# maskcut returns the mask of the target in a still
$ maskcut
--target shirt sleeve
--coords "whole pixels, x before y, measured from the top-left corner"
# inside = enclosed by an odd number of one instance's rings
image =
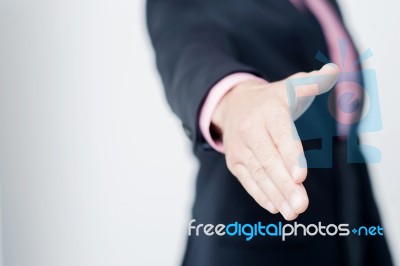
[[[192,142],[194,151],[204,149],[205,140],[200,132],[199,123],[200,110],[211,88],[224,78],[234,73],[250,73],[256,76],[264,77],[263,72],[239,59],[237,46],[232,40],[232,33],[220,19],[209,7],[208,1],[200,0],[147,0],[147,23],[151,41],[154,48],[157,68],[161,77],[167,101],[173,111],[180,119],[185,133]]]

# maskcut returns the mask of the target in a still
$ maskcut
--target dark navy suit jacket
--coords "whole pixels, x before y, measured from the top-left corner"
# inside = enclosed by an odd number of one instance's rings
[[[317,52],[329,56],[323,32],[316,18],[308,11],[301,12],[287,0],[147,0],[147,19],[149,31],[156,55],[157,66],[162,78],[168,102],[172,109],[181,120],[184,131],[193,143],[193,151],[200,163],[196,186],[196,195],[192,214],[197,223],[229,224],[236,221],[244,223],[276,223],[284,219],[279,215],[272,215],[257,205],[227,169],[224,156],[211,149],[200,133],[198,123],[199,111],[208,92],[219,80],[232,73],[241,72],[252,73],[271,82],[281,80],[297,72],[307,72],[321,68],[324,63],[316,59]],[[374,200],[365,164],[349,164],[346,159],[349,154],[362,162],[363,158],[355,140],[346,150],[346,142],[336,139],[336,122],[328,112],[328,93],[317,97],[309,109],[295,123],[305,149],[307,162],[311,166],[305,184],[310,200],[309,209],[296,220],[300,223],[348,223],[354,225],[380,225],[379,214]],[[325,237],[293,237],[283,242],[279,238],[258,237],[248,242],[242,237],[219,237],[193,236],[189,238],[183,265],[207,266],[220,265],[322,265],[392,265],[385,238]],[[350,138],[356,140],[356,124],[352,130]],[[339,13],[336,2],[332,1],[335,7]]]

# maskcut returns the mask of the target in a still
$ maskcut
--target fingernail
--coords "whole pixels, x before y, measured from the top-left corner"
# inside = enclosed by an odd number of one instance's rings
[[[266,207],[268,210],[269,211],[272,213],[276,213],[277,211],[276,207],[272,204],[273,203],[269,201],[266,203]]]
[[[329,66],[330,67],[335,69],[339,69],[339,68],[336,64],[332,63],[329,63],[325,65],[322,67],[322,69]]]
[[[290,204],[293,210],[297,210],[301,208],[303,204],[304,201],[303,196],[296,192],[290,198]]]
[[[306,159],[304,155],[300,155],[298,159],[298,165],[295,165],[292,170],[292,176],[295,181],[297,181],[301,178],[304,173],[304,172],[307,167],[307,163]]]
[[[292,172],[292,176],[294,180],[294,181],[298,181],[300,178],[303,170],[299,167],[298,166],[294,166]]]
[[[283,202],[281,208],[281,212],[285,219],[291,219],[295,215],[290,206],[288,203],[289,202],[284,201],[286,202]]]

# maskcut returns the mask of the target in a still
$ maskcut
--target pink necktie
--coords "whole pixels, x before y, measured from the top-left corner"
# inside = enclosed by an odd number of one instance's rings
[[[303,2],[314,15],[319,22],[327,42],[328,50],[331,60],[340,67],[341,72],[341,76],[335,88],[335,98],[331,100],[335,103],[334,108],[330,108],[331,115],[334,116],[337,122],[337,129],[339,137],[348,135],[351,125],[356,122],[360,115],[362,94],[362,88],[359,83],[359,64],[357,64],[357,56],[355,48],[348,35],[333,6],[326,0],[302,0]],[[298,5],[300,0],[295,1],[294,5]]]

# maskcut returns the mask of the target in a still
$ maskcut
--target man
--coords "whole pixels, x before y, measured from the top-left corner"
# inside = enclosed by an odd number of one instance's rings
[[[158,68],[162,77],[169,104],[182,121],[184,130],[193,143],[193,151],[200,163],[193,214],[197,224],[229,224],[235,221],[242,224],[275,223],[294,220],[304,225],[321,223],[326,225],[344,223],[353,226],[376,226],[381,224],[376,204],[372,192],[364,159],[360,152],[356,134],[357,125],[361,117],[362,81],[355,48],[343,24],[336,2],[325,0],[282,1],[266,0],[148,0],[148,27],[156,53]],[[312,265],[392,265],[385,237],[335,236],[296,236],[283,241],[278,237],[258,236],[247,242],[244,237],[192,234],[189,238],[183,265]],[[327,93],[339,79],[335,89]],[[341,44],[348,44],[345,53]]]

